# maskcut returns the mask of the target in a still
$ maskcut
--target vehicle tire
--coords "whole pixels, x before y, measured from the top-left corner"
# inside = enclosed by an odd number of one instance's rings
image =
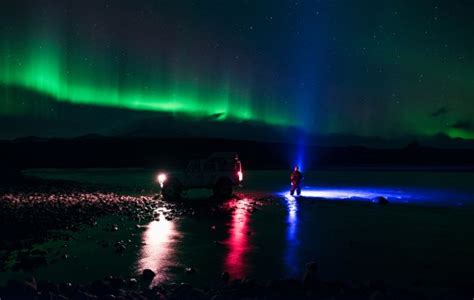
[[[164,182],[162,187],[161,192],[165,200],[172,200],[179,199],[181,195],[181,193],[183,189],[181,184],[178,180],[172,179],[171,179]]]
[[[218,180],[218,181],[214,187],[213,192],[214,192],[214,196],[221,199],[227,199],[232,197],[232,181],[227,178],[223,178]]]

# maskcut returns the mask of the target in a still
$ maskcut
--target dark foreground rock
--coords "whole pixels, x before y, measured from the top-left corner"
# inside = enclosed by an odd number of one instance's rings
[[[289,279],[271,281],[265,284],[260,283],[250,279],[235,279],[228,282],[217,280],[214,287],[201,289],[186,283],[170,283],[149,287],[149,278],[143,278],[139,281],[132,279],[127,280],[111,276],[103,280],[95,281],[89,284],[83,285],[68,283],[53,283],[46,281],[37,281],[33,278],[23,281],[11,280],[4,286],[0,288],[0,296],[1,300],[32,299],[69,299],[73,300],[80,299],[182,299],[204,300],[233,299],[366,299],[370,300],[377,299],[465,299],[471,290],[466,289],[461,291],[439,294],[428,294],[420,288],[416,288],[401,290],[391,290],[386,288],[383,281],[377,281],[364,284],[337,282],[326,282],[322,281]],[[314,265],[307,268],[310,273],[315,272]]]
[[[389,200],[385,197],[381,196],[379,196],[375,198],[374,197],[373,202],[374,202],[381,205],[385,205],[389,204]]]

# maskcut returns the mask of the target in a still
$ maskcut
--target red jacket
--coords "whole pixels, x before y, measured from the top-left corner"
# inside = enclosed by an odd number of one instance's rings
[[[290,176],[290,180],[292,184],[299,184],[303,178],[303,174],[301,172],[297,171],[293,171]]]

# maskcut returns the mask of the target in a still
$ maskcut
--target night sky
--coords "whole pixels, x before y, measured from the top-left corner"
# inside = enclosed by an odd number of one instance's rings
[[[159,0],[111,1],[90,0],[72,1],[19,1],[0,2],[0,138],[13,138],[27,135],[50,136],[71,136],[90,133],[111,134],[143,120],[157,119],[181,121],[190,126],[204,122],[213,122],[214,135],[229,137],[226,127],[252,123],[275,128],[298,128],[308,133],[321,135],[342,134],[392,139],[407,136],[430,136],[440,134],[474,140],[474,1],[431,1],[351,0],[303,1],[223,1]],[[232,137],[245,138],[245,132],[232,131]]]

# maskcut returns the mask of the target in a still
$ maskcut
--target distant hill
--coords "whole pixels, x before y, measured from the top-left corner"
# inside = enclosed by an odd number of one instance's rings
[[[415,141],[398,148],[372,148],[360,145],[346,146],[301,145],[297,143],[256,141],[210,138],[161,138],[149,136],[128,135],[111,137],[92,134],[71,138],[55,138],[51,139],[32,137],[4,141],[0,141],[0,154],[3,159],[3,165],[13,168],[24,168],[115,167],[132,167],[167,168],[184,167],[189,159],[205,157],[214,152],[223,151],[235,151],[239,153],[247,168],[256,169],[291,168],[299,153],[304,153],[306,169],[323,167],[344,166],[398,167],[403,166],[472,168],[474,164],[474,149],[465,148],[452,149],[423,146],[420,142]]]

